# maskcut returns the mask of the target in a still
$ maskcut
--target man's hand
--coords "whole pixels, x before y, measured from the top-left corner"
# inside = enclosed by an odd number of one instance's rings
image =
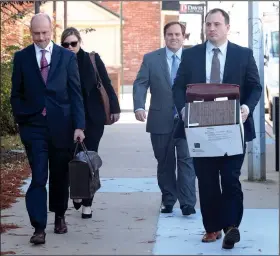
[[[85,137],[83,130],[79,129],[76,129],[74,133],[74,140],[75,142],[78,141],[78,137],[79,138],[79,142],[83,142],[83,141]]]
[[[145,110],[138,110],[135,112],[135,116],[138,121],[144,122],[146,119],[146,115]]]
[[[113,122],[117,122],[118,121],[120,117],[120,113],[115,113],[117,114],[112,114],[111,113],[110,118]]]
[[[242,105],[241,108],[241,114],[243,124],[247,119],[249,114],[249,109],[247,105]]]
[[[184,122],[185,118],[185,107],[181,110],[182,119]]]

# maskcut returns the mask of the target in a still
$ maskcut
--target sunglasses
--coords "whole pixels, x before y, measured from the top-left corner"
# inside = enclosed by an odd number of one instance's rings
[[[74,41],[76,42],[69,42],[71,43],[65,42],[61,44],[63,46],[61,47],[68,48],[69,48],[70,44],[72,48],[73,47],[76,47],[78,43],[78,41]]]

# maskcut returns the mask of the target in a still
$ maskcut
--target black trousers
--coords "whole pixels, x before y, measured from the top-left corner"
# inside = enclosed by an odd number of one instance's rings
[[[47,194],[46,185],[48,178],[48,172],[49,174],[49,210],[61,216],[64,215],[68,207],[69,192],[68,169],[68,162],[72,159],[71,149],[56,148],[51,141],[51,140],[47,126],[42,126],[22,125],[19,127],[21,139],[25,147],[32,174],[32,180],[26,194],[26,205],[31,224],[36,229],[45,229],[47,222]]]
[[[104,125],[100,125],[92,124],[91,122],[87,122],[86,127],[85,134],[85,138],[84,142],[87,149],[87,150],[92,151],[98,152],[98,150],[99,144],[104,132]],[[82,200],[82,205],[87,207],[92,205],[93,200],[93,196],[92,198]]]
[[[206,232],[215,232],[231,226],[239,226],[241,222],[243,214],[243,193],[239,179],[244,158],[244,154],[241,155],[205,158],[194,158],[194,166],[198,180],[201,211],[203,220],[203,224]]]

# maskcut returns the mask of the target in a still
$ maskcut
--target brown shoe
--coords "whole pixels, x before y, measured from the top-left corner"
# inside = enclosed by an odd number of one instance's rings
[[[67,233],[68,229],[67,231],[67,226],[65,220],[65,216],[56,216],[55,218],[55,222],[54,233],[58,234],[62,234]]]
[[[238,229],[239,228],[233,227],[229,227],[231,228],[228,228],[225,234],[225,236],[223,240],[222,248],[225,249],[232,249],[234,246],[234,244],[240,241],[240,233]]]
[[[222,235],[221,231],[218,231],[216,232],[207,233],[203,236],[202,241],[203,242],[207,243],[211,242],[214,242],[222,237]]]
[[[45,244],[45,240],[46,234],[44,231],[37,232],[35,231],[33,235],[30,239],[30,243],[32,243],[36,245],[41,244]]]

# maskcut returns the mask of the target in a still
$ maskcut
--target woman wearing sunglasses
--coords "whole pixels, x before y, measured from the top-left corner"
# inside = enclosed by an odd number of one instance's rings
[[[99,90],[97,88],[97,84],[94,69],[88,53],[81,48],[81,37],[79,32],[76,28],[70,27],[63,31],[61,38],[61,45],[66,48],[75,53],[77,57],[79,71],[84,103],[85,108],[86,120],[85,138],[84,142],[88,150],[98,151],[98,146],[104,131],[105,119],[106,117],[102,101]],[[113,88],[104,64],[97,52],[95,55],[95,61],[101,80],[110,100],[111,119],[115,122],[119,120],[120,114],[120,108],[118,99]],[[92,218],[92,211],[91,209],[93,198],[89,198],[87,199],[80,200],[74,199],[73,201],[74,207],[78,210],[82,205],[82,218]]]

